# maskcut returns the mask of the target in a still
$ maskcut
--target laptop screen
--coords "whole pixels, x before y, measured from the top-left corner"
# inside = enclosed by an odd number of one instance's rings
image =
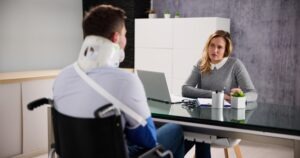
[[[147,98],[150,99],[159,100],[169,102],[171,102],[171,99],[167,84],[165,76],[165,74],[161,72],[157,72],[141,70],[137,70],[137,73],[142,83],[143,83]]]

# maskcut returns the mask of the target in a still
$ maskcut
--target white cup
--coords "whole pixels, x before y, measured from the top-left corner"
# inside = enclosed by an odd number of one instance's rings
[[[234,119],[239,120],[245,120],[246,118],[246,116],[245,112],[246,112],[245,108],[241,109],[237,109],[233,112],[235,112],[234,117]]]
[[[212,92],[212,108],[223,108],[224,102],[224,92],[222,91],[223,92],[219,92],[215,91],[217,92]]]

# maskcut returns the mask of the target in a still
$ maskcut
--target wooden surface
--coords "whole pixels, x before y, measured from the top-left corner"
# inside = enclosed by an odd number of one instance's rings
[[[20,82],[28,80],[33,80],[42,79],[53,78],[57,76],[60,71],[61,70],[45,70],[41,71],[32,71],[16,72],[0,73],[0,83],[11,83]]]
[[[13,83],[26,81],[30,80],[45,79],[54,78],[59,74],[60,70],[42,70],[40,71],[32,71],[16,72],[0,73],[0,84],[5,83]],[[133,72],[133,69],[129,68],[121,68],[124,70],[129,72]]]

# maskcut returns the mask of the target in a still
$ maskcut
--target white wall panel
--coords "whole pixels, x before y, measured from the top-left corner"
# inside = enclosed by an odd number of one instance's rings
[[[81,25],[82,21],[82,0],[4,0],[0,0],[0,19],[1,23],[0,32],[0,72],[22,71],[31,70],[54,69],[60,69],[76,60],[80,49],[83,38]]]

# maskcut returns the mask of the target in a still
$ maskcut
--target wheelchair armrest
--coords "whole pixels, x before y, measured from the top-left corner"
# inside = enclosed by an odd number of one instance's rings
[[[53,105],[53,101],[52,99],[44,98],[41,98],[37,99],[27,104],[28,111],[29,110],[34,110],[36,108],[45,104]]]
[[[149,150],[143,154],[138,157],[139,158],[161,158],[166,156],[169,155],[169,158],[173,158],[173,155],[171,151],[169,150],[163,150],[163,147],[160,145],[157,146]]]

